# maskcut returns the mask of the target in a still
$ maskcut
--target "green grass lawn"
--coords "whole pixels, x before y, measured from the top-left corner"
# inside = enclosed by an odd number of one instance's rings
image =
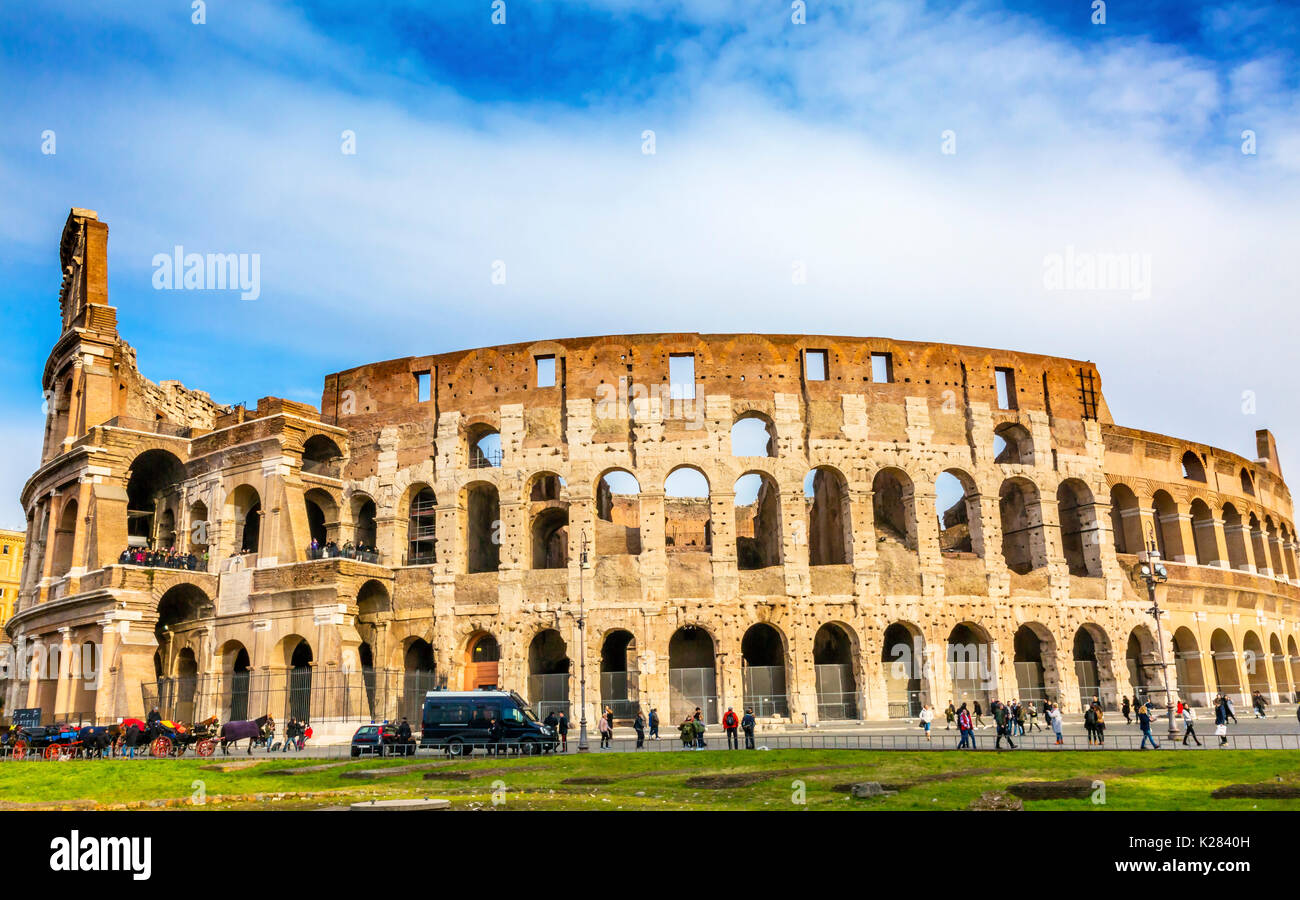
[[[422,769],[379,778],[347,778],[344,773],[404,768],[412,760],[352,761],[305,774],[285,775],[277,770],[327,764],[328,760],[269,760],[239,771],[221,772],[203,768],[246,758],[151,761],[0,762],[0,808],[139,805],[164,799],[188,809],[197,792],[205,795],[207,809],[321,808],[363,799],[430,796],[449,799],[455,809],[494,808],[494,796],[505,809],[619,809],[624,810],[963,809],[984,791],[1001,791],[1015,782],[1080,778],[1105,782],[1105,804],[1086,799],[1025,801],[1026,809],[1213,810],[1300,809],[1300,799],[1211,799],[1211,790],[1231,784],[1278,782],[1300,785],[1300,755],[1293,751],[1135,752],[895,752],[843,750],[786,750],[766,752],[721,751],[588,754],[521,759],[454,761],[421,756],[412,761]],[[901,788],[894,796],[866,799],[851,797],[847,783],[872,780]],[[574,778],[597,783],[563,783]]]

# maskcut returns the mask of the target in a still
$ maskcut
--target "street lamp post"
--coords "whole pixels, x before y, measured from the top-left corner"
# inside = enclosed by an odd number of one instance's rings
[[[1160,620],[1165,611],[1159,608],[1156,593],[1156,586],[1169,580],[1167,570],[1162,562],[1153,527],[1148,526],[1148,537],[1145,558],[1140,569],[1140,574],[1148,589],[1148,595],[1152,605],[1148,612],[1154,619],[1158,643],[1159,665],[1164,686],[1168,731],[1167,736],[1168,740],[1177,740],[1178,734],[1175,722],[1175,711],[1172,693],[1170,689]]]
[[[577,622],[579,629],[580,691],[580,714],[578,752],[589,752],[586,711],[585,672],[586,643],[585,638],[585,596],[584,573],[588,557],[588,539],[584,530],[580,537],[579,596],[579,610]]]

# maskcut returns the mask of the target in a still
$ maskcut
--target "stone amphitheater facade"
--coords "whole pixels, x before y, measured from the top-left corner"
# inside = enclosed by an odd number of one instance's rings
[[[141,378],[106,297],[107,226],[91,211],[73,209],[61,240],[63,330],[43,373],[50,399],[43,458],[23,491],[28,546],[19,602],[6,628],[20,664],[6,686],[6,708],[42,707],[47,717],[109,720],[160,703],[177,718],[299,713],[321,723],[415,713],[424,688],[512,687],[542,708],[576,708],[584,654],[589,717],[608,704],[621,716],[655,707],[664,717],[752,704],[770,725],[910,715],[920,702],[1046,696],[1075,711],[1091,693],[1108,703],[1171,683],[1183,698],[1202,705],[1216,692],[1291,702],[1300,686],[1300,607],[1292,504],[1270,432],[1257,432],[1257,458],[1114,424],[1092,363],[1025,353],[881,339],[804,335],[614,335],[501,346],[373,363],[326,376],[321,407],[266,397],[253,409],[218,406],[205,393]],[[1154,541],[1168,566],[1158,635],[1138,557]],[[121,561],[127,545],[194,552],[195,568],[166,568]]]

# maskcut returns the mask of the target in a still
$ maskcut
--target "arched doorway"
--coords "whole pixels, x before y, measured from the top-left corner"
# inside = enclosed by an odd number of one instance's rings
[[[1138,626],[1131,631],[1126,645],[1126,666],[1133,695],[1138,702],[1151,702],[1161,707],[1165,706],[1164,689],[1156,643],[1149,629],[1143,626]]]
[[[751,709],[756,717],[789,717],[784,641],[777,629],[767,623],[759,623],[749,627],[742,639],[743,693],[745,709]]]
[[[1267,699],[1270,691],[1267,668],[1267,664],[1261,639],[1254,631],[1246,631],[1243,640],[1243,665],[1251,693],[1257,691]]]
[[[1270,654],[1272,663],[1274,679],[1276,683],[1276,702],[1287,703],[1292,693],[1286,661],[1278,635],[1274,633],[1270,638]]]
[[[597,556],[618,555],[639,555],[641,551],[640,510],[640,488],[636,478],[628,471],[621,469],[613,469],[601,475],[596,484],[595,552]]]
[[[900,544],[910,550],[916,550],[916,516],[913,482],[906,472],[894,467],[886,467],[877,472],[872,483],[873,518],[877,541],[890,541]]]
[[[715,724],[719,721],[716,682],[716,663],[713,637],[703,628],[688,625],[678,629],[669,641],[669,676],[671,725],[679,723],[699,708],[706,723]]]
[[[1111,516],[1112,532],[1116,554],[1137,554],[1144,549],[1139,501],[1133,489],[1121,483],[1111,486]]]
[[[552,712],[561,713],[568,717],[570,713],[569,695],[570,661],[567,655],[566,642],[556,629],[546,629],[535,635],[530,644],[528,653],[529,669],[529,700],[538,717],[544,718]]]
[[[187,723],[193,723],[195,719],[195,705],[198,677],[198,668],[197,661],[193,648],[185,647],[179,652],[176,662],[175,691],[175,701],[171,718]]]
[[[254,488],[248,485],[240,485],[231,494],[227,506],[228,517],[235,522],[235,533],[233,537],[233,544],[240,554],[255,554],[259,552],[261,511],[260,496]]]
[[[52,573],[55,577],[64,575],[71,569],[73,562],[74,543],[78,513],[78,501],[72,497],[64,505],[55,534]]]
[[[308,642],[304,639],[299,639],[290,652],[288,661],[289,669],[288,675],[289,715],[301,722],[311,721],[311,704],[313,652]]]
[[[881,659],[886,691],[887,714],[891,718],[906,718],[918,715],[923,701],[922,670],[924,659],[924,648],[923,639],[919,629],[909,623],[892,623],[885,631],[882,643]]]
[[[1102,628],[1094,623],[1085,623],[1076,631],[1073,642],[1073,656],[1079,692],[1080,709],[1085,709],[1095,699],[1105,708],[1114,708],[1116,688],[1111,670],[1111,649],[1109,640]]]
[[[227,682],[223,721],[242,721],[249,719],[250,673],[250,658],[247,649],[238,641],[230,641],[222,649],[223,670]]]
[[[600,693],[602,709],[609,707],[620,720],[633,717],[639,707],[639,695],[637,653],[635,637],[630,631],[620,629],[608,633],[602,641],[600,671]]]
[[[497,641],[491,634],[479,633],[470,638],[466,650],[463,689],[472,690],[483,688],[495,689],[499,683],[499,671],[500,649]]]
[[[833,720],[856,719],[860,716],[854,661],[856,656],[853,638],[843,626],[835,623],[828,623],[821,626],[814,637],[813,652],[819,720]]]
[[[1235,702],[1240,702],[1241,687],[1236,663],[1237,655],[1231,639],[1223,629],[1216,629],[1211,636],[1211,647],[1217,691],[1227,696]]]
[[[500,530],[501,524],[499,494],[496,485],[486,482],[476,482],[466,487],[464,492],[466,513],[464,527],[467,574],[497,572],[500,562]]]
[[[437,688],[434,654],[430,642],[419,638],[411,640],[404,655],[402,714],[412,723],[422,722],[423,702],[426,693]]]
[[[679,466],[669,473],[664,482],[665,547],[671,553],[712,553],[712,532],[710,486],[707,478],[700,470],[692,466]]]
[[[1022,701],[1033,701],[1039,705],[1059,693],[1054,671],[1055,667],[1054,643],[1049,632],[1043,625],[1025,623],[1014,634],[1014,667],[1017,683],[1017,697]]]
[[[984,628],[969,623],[961,623],[954,627],[947,640],[947,660],[951,679],[953,700],[958,706],[963,702],[979,701],[985,713],[989,711],[991,702],[997,690],[997,661],[993,643]]]
[[[1195,636],[1191,630],[1185,627],[1179,627],[1172,636],[1172,644],[1179,695],[1187,705],[1195,707],[1204,707],[1209,705],[1209,698],[1205,688],[1201,656]]]
[[[163,537],[158,534],[162,514],[178,502],[180,485],[185,480],[185,467],[178,457],[166,450],[152,449],[140,453],[130,464],[127,488],[127,546],[166,549],[170,544],[163,544]]]

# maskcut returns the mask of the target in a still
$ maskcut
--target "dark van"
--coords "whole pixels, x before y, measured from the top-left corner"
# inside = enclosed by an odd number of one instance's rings
[[[492,690],[472,691],[431,691],[426,694],[422,715],[421,748],[441,749],[452,756],[470,755],[476,748],[493,749],[492,723],[494,719],[501,721],[501,732],[497,743],[511,747],[494,748],[525,754],[532,754],[554,750],[558,740],[554,730],[539,722],[522,698],[514,691]]]

